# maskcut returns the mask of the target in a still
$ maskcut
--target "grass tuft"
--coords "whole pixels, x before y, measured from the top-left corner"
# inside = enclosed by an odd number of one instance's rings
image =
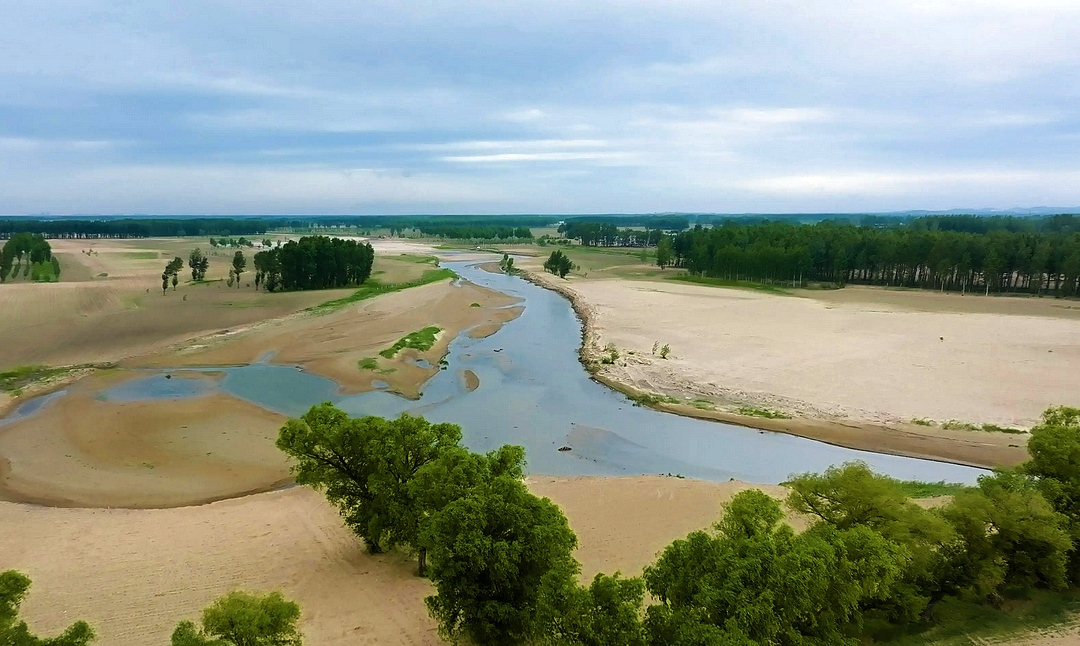
[[[740,415],[770,419],[791,419],[791,416],[779,411],[763,408],[745,406],[737,409],[736,413]]]
[[[374,280],[370,280],[349,296],[328,301],[304,310],[315,313],[325,313],[358,302],[381,295],[445,280],[456,278],[456,273],[449,269],[441,268],[425,271],[421,277],[415,280],[402,283],[383,285]]]

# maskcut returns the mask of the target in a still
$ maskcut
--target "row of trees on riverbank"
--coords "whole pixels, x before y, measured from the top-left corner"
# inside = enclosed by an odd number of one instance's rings
[[[572,555],[577,541],[561,511],[550,501],[533,496],[523,484],[524,450],[510,445],[483,456],[460,447],[460,428],[407,416],[392,420],[370,417],[355,419],[325,403],[283,427],[277,445],[294,459],[296,480],[321,490],[372,552],[403,546],[418,555],[420,572],[431,577],[437,593],[425,601],[445,636],[478,644],[679,645],[854,644],[932,627],[942,608],[1001,604],[1009,597],[1039,590],[1062,590],[1080,584],[1080,478],[1080,409],[1049,409],[1028,443],[1032,460],[1021,468],[989,474],[941,508],[927,509],[911,502],[897,482],[855,463],[793,478],[786,507],[812,520],[806,531],[796,532],[785,523],[783,503],[754,489],[735,496],[713,531],[696,532],[671,544],[640,578],[599,575],[587,587],[578,584],[579,565]],[[645,591],[656,603],[644,606]]]
[[[708,228],[697,227],[673,236],[674,264],[694,274],[719,278],[795,284],[812,281],[929,288],[955,291],[1018,292],[1072,296],[1080,294],[1080,233],[1069,229],[1042,231],[997,229],[982,233],[964,231],[968,219],[945,220],[944,225],[953,229],[928,228],[918,219],[910,226],[891,228],[863,227],[825,222],[814,225],[794,225],[772,222],[749,225],[732,224]],[[977,225],[980,218],[968,218]]]

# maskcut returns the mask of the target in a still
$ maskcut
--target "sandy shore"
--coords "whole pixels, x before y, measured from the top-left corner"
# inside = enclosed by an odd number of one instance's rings
[[[468,331],[481,335],[492,335],[507,322],[520,315],[522,308],[511,306],[518,301],[512,297],[469,283],[454,284],[444,281],[387,294],[322,315],[302,314],[269,321],[243,329],[196,339],[168,350],[127,362],[131,366],[174,366],[239,365],[254,362],[271,353],[271,363],[303,366],[307,371],[335,380],[347,394],[374,390],[376,381],[385,382],[391,391],[413,398],[418,396],[421,386],[439,370],[439,361],[445,356],[449,343],[461,333]],[[378,354],[409,333],[429,326],[442,328],[434,344],[428,351],[403,350],[391,359]],[[376,369],[361,369],[358,363],[363,360],[374,360]],[[427,368],[417,364],[416,359],[424,359],[431,365]]]
[[[1080,309],[1048,299],[997,299],[855,288],[806,297],[790,297],[661,281],[559,279],[531,268],[530,279],[568,295],[585,324],[582,357],[600,380],[620,389],[665,395],[683,403],[657,404],[658,409],[794,434],[854,448],[984,466],[1011,465],[1026,459],[1026,435],[950,430],[911,423],[915,418],[1029,428],[1046,407],[1080,402],[1080,382],[1067,376],[1080,373]],[[772,420],[736,414],[744,406],[782,411],[794,419]],[[621,359],[611,366],[598,361],[607,342],[618,346]],[[666,361],[651,353],[655,342],[672,346]]]
[[[273,488],[291,481],[286,458],[274,445],[278,430],[287,418],[230,396],[214,394],[188,399],[147,402],[110,402],[97,399],[101,389],[116,382],[115,375],[89,377],[68,388],[68,393],[45,407],[40,413],[0,428],[0,498],[60,506],[103,507],[166,507],[195,504]]]
[[[259,591],[278,589],[301,604],[307,644],[441,644],[422,601],[432,591],[427,581],[414,576],[415,562],[400,554],[369,556],[319,494],[301,487],[193,507],[156,510],[61,509],[0,502],[0,526],[20,528],[18,532],[0,532],[0,569],[15,568],[27,573],[35,582],[23,610],[33,629],[49,634],[80,618],[90,621],[100,633],[100,646],[152,646],[166,643],[177,621],[196,618],[200,609],[222,594],[236,588]],[[649,477],[629,478],[537,478],[529,485],[539,495],[547,496],[561,506],[581,541],[578,553],[586,578],[599,571],[637,574],[670,541],[716,521],[723,502],[749,485]]]

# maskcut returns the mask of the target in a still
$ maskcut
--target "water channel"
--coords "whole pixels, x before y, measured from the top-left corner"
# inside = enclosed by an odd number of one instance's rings
[[[524,313],[492,336],[475,340],[464,334],[451,342],[447,370],[440,370],[425,386],[418,401],[379,391],[349,396],[341,395],[336,383],[293,366],[275,365],[266,360],[246,366],[206,369],[225,373],[217,385],[203,380],[167,379],[162,371],[118,385],[102,395],[106,400],[123,401],[202,396],[216,388],[279,413],[297,417],[314,404],[329,400],[352,415],[395,416],[404,412],[462,425],[465,445],[482,453],[507,443],[525,446],[530,473],[557,475],[609,475],[670,474],[709,480],[736,479],[759,483],[779,483],[793,473],[816,471],[847,461],[862,460],[879,472],[903,479],[973,483],[983,470],[959,465],[852,450],[788,435],[687,418],[636,406],[621,394],[591,380],[577,358],[582,326],[564,297],[518,278],[484,271],[471,262],[446,262],[461,278],[523,299]],[[38,399],[25,403],[10,415],[19,418],[32,414],[49,403]],[[459,373],[467,368],[479,377],[480,387],[469,393]]]

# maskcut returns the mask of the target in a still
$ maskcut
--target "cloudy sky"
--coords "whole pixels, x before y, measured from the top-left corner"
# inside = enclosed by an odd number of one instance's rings
[[[0,0],[0,213],[357,213],[800,212],[1080,205],[1080,3],[1075,0],[874,0],[762,0],[638,2],[370,1],[269,2]]]

